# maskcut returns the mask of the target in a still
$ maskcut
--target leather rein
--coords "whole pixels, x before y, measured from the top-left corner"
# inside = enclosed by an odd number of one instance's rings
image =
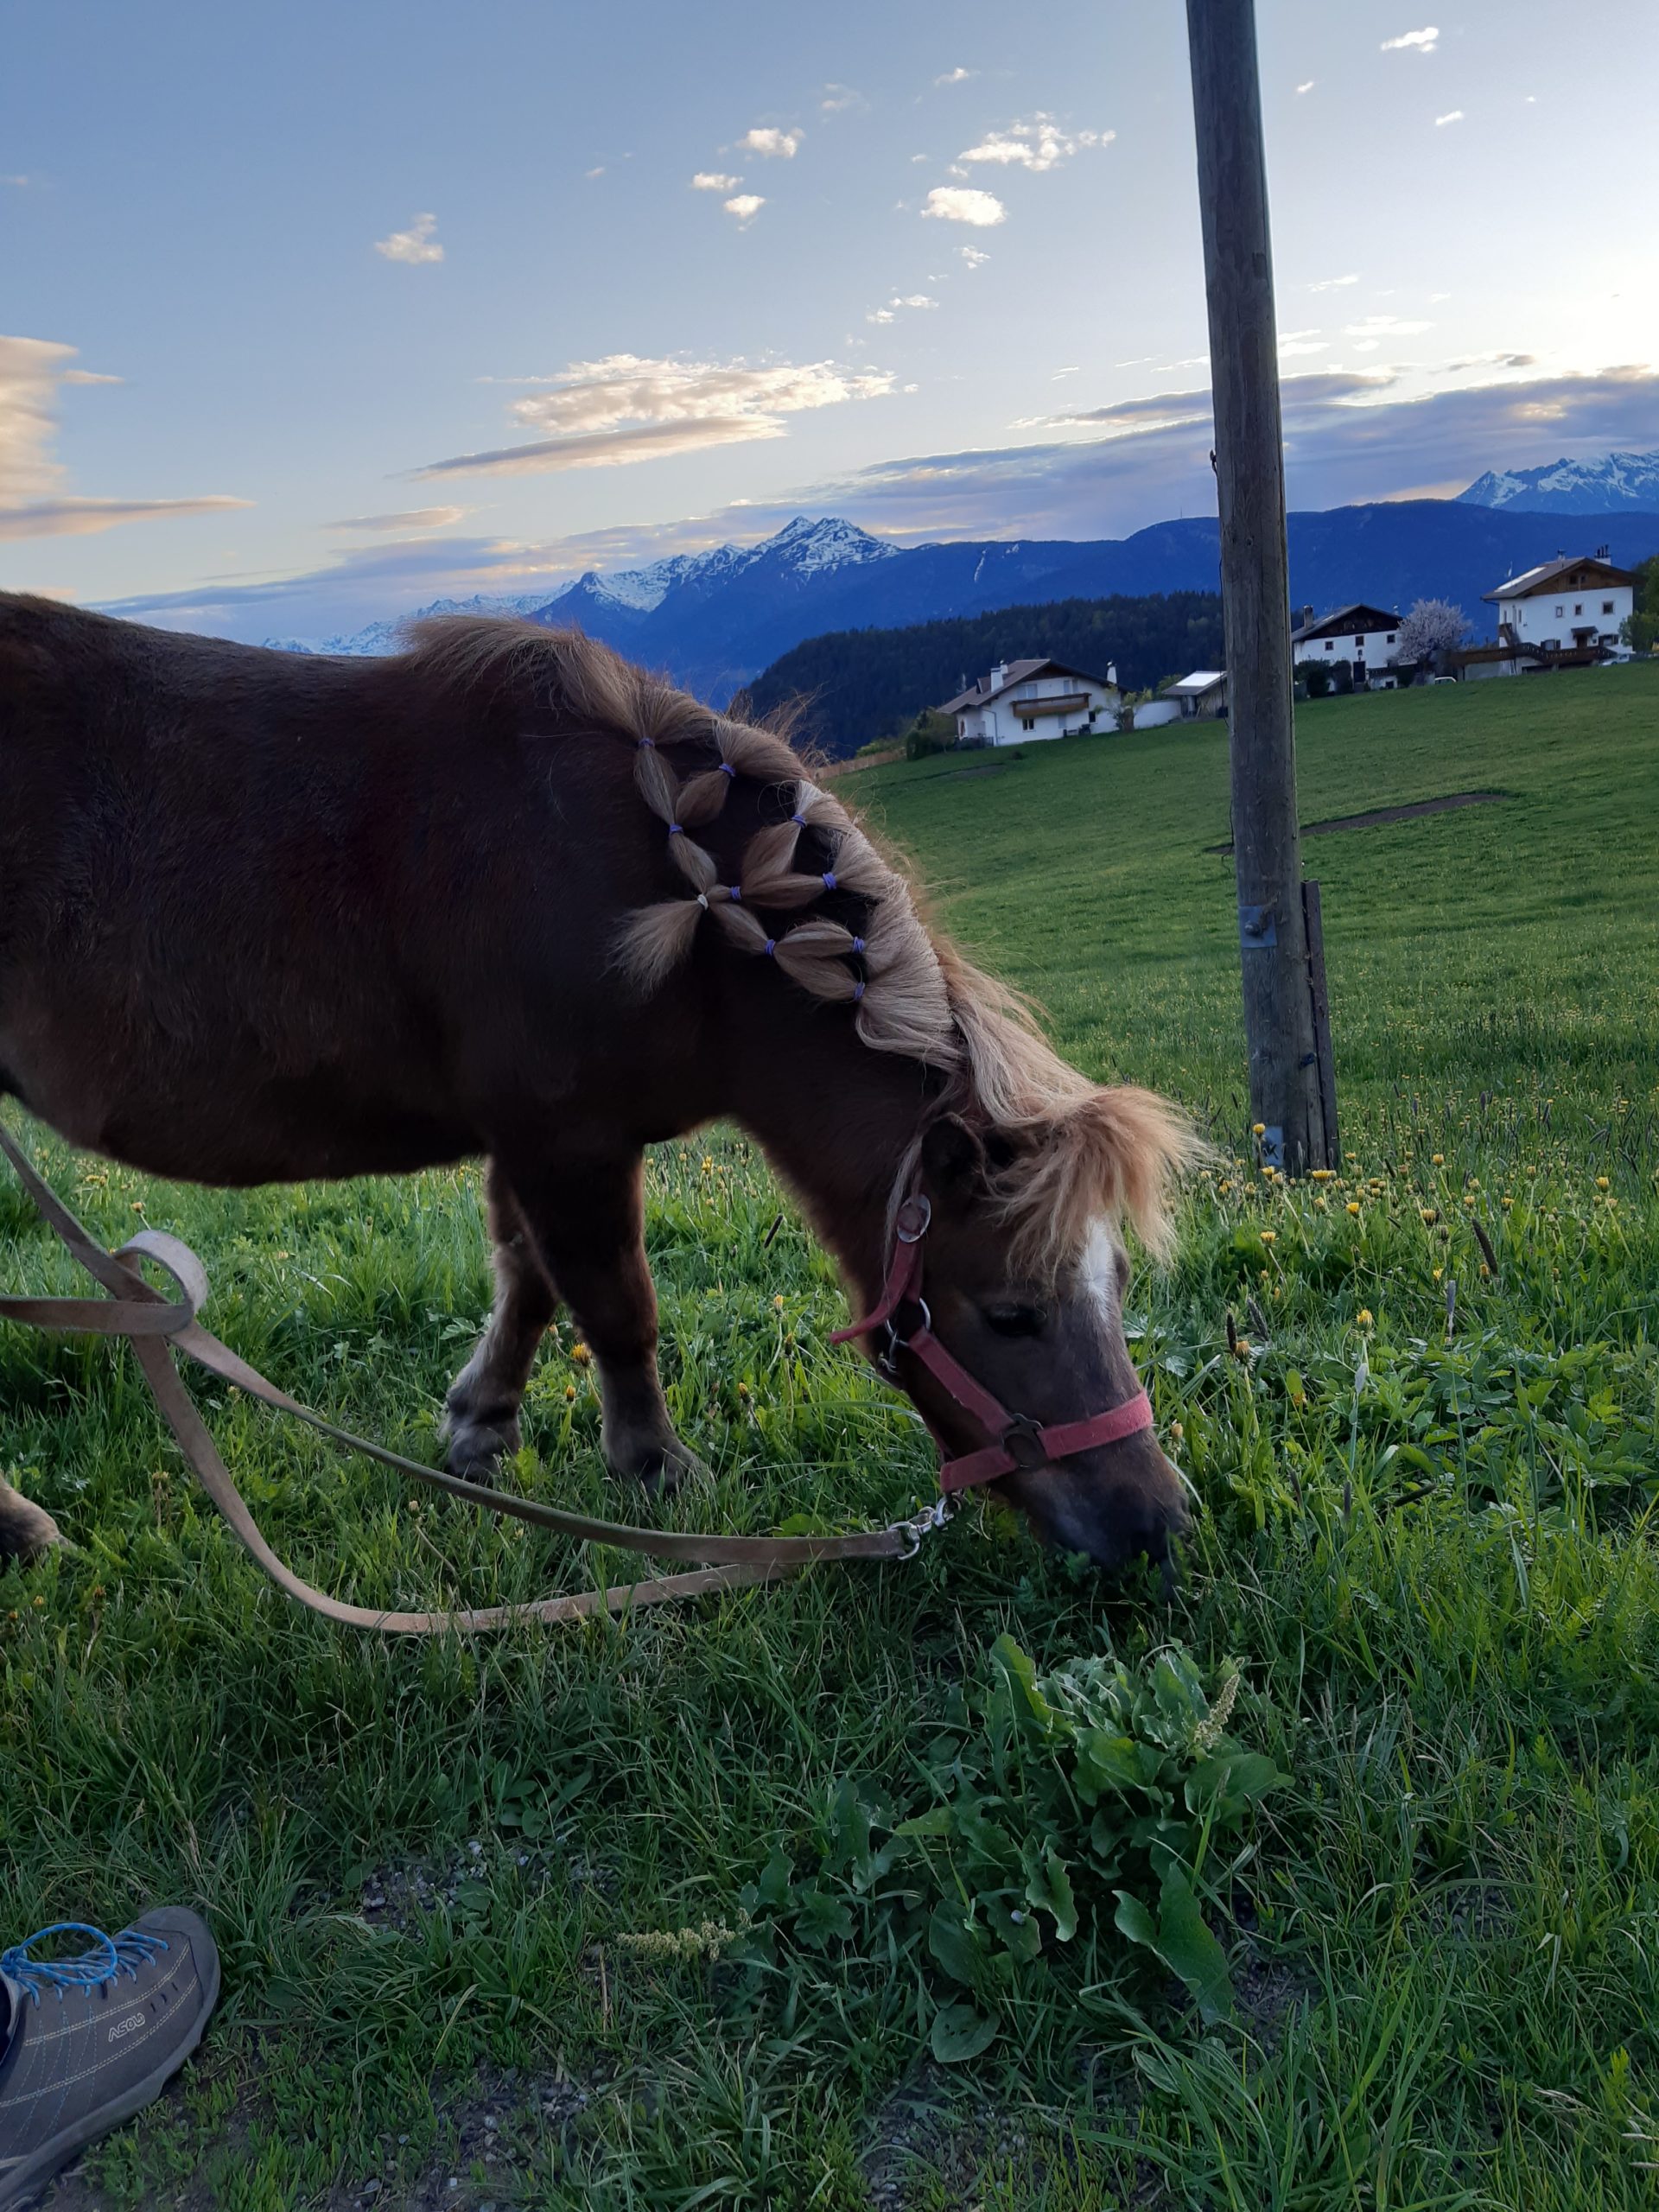
[[[206,1268],[190,1248],[168,1233],[147,1229],[113,1252],[103,1249],[64,1205],[0,1122],[0,1147],[41,1213],[79,1263],[109,1294],[105,1298],[0,1295],[0,1319],[44,1331],[127,1338],[157,1405],[197,1479],[232,1531],[270,1580],[302,1607],[340,1624],[391,1633],[423,1635],[499,1629],[520,1620],[556,1623],[785,1579],[820,1560],[912,1558],[925,1535],[944,1525],[953,1492],[1121,1439],[1153,1425],[1146,1391],[1085,1421],[1044,1426],[1007,1411],[937,1340],[922,1291],[922,1242],[931,1217],[928,1199],[913,1194],[898,1208],[893,1255],[878,1307],[830,1340],[842,1344],[885,1325],[889,1352],[880,1363],[890,1376],[899,1348],[913,1354],[990,1440],[983,1449],[943,1463],[938,1500],[922,1512],[880,1529],[840,1535],[760,1537],[653,1529],[584,1516],[468,1481],[353,1434],[290,1396],[202,1326],[198,1316],[209,1294]],[[468,1611],[404,1611],[352,1605],[313,1587],[277,1557],[258,1528],[178,1372],[176,1352],[272,1408],[300,1420],[338,1445],[480,1508],[573,1538],[651,1557],[697,1562],[696,1569],[525,1602]],[[172,1299],[152,1287],[138,1269],[147,1258],[171,1278]]]
[[[884,1325],[889,1341],[878,1363],[892,1378],[899,1350],[907,1351],[922,1364],[990,1440],[980,1450],[942,1461],[938,1479],[943,1497],[1000,1478],[1018,1470],[1035,1471],[1043,1465],[1153,1427],[1154,1411],[1144,1387],[1116,1407],[1080,1421],[1043,1425],[1029,1416],[1011,1413],[965,1370],[933,1333],[931,1312],[922,1294],[924,1241],[931,1221],[931,1205],[925,1195],[912,1192],[896,1209],[893,1251],[880,1301],[864,1319],[831,1335],[831,1343],[851,1342]]]

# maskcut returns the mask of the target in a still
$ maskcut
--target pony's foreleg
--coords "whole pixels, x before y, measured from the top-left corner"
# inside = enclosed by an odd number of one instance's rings
[[[0,1478],[0,1563],[15,1560],[26,1565],[63,1540],[55,1522],[48,1514]]]
[[[543,1264],[517,1202],[497,1161],[490,1161],[486,1176],[486,1211],[493,1245],[496,1293],[490,1319],[467,1363],[450,1388],[447,1399],[447,1463],[450,1471],[474,1480],[489,1476],[498,1459],[519,1448],[519,1408],[540,1341],[556,1310],[558,1293]]]
[[[642,1154],[580,1154],[550,1161],[505,1163],[512,1187],[545,1271],[568,1304],[597,1365],[601,1392],[603,1455],[613,1473],[671,1488],[702,1465],[672,1429],[658,1374],[658,1306],[644,1244]]]

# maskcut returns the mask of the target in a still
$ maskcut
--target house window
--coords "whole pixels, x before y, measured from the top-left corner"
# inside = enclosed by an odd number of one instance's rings
[[[1386,633],[1385,642],[1391,645],[1396,643],[1397,632]]]
[[[1334,640],[1328,639],[1325,642],[1325,651],[1328,653],[1334,652]]]
[[[1580,602],[1574,604],[1573,612],[1575,616],[1583,614],[1583,604]]]
[[[1604,615],[1611,615],[1615,610],[1615,603],[1611,601],[1604,601],[1601,604],[1601,611]]]
[[[1554,609],[1554,616],[1560,619],[1564,613],[1564,606],[1560,603],[1556,603]]]
[[[1021,726],[1025,731],[1029,732],[1034,729],[1034,718],[1022,718]]]

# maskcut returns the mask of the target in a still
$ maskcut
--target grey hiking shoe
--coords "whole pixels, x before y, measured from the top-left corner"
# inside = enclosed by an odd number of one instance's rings
[[[188,1909],[168,1907],[149,1911],[114,1938],[83,1923],[60,1923],[0,1954],[0,2212],[25,2205],[77,2152],[149,2104],[197,2046],[219,1990],[219,1967],[213,1940],[203,1922]],[[92,1937],[96,1947],[73,1957],[36,1957],[35,1948],[65,1936]]]

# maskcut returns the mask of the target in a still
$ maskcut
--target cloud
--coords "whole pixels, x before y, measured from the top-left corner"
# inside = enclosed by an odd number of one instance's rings
[[[957,248],[957,252],[969,270],[975,270],[983,265],[991,257],[988,251],[965,245]]]
[[[598,164],[584,171],[584,178],[588,181],[594,181],[607,174],[606,164]]]
[[[1529,353],[1496,351],[1478,355],[1461,357],[1445,364],[1446,373],[1461,372],[1473,368],[1500,367],[1516,369],[1537,365],[1538,357]]]
[[[64,343],[20,337],[0,337],[0,540],[99,533],[121,524],[245,508],[251,502],[223,495],[162,499],[104,499],[68,494],[61,489],[65,471],[54,455],[59,386],[72,378],[93,385],[120,380],[70,368],[77,349]]]
[[[689,361],[621,354],[575,364],[545,381],[546,389],[514,402],[510,411],[517,424],[545,435],[524,444],[441,460],[412,473],[421,480],[473,473],[512,473],[616,465],[717,445],[784,436],[788,414],[888,394],[894,385],[891,372],[844,369],[828,360],[805,364]]]
[[[345,518],[323,525],[331,530],[347,531],[396,532],[446,527],[464,518],[472,510],[459,505],[442,505]]]
[[[61,381],[66,385],[79,386],[118,386],[125,384],[125,379],[118,375],[92,372],[73,368],[63,372]]]
[[[1002,202],[993,194],[981,189],[961,187],[936,187],[929,192],[922,215],[987,228],[1005,221],[1007,211]]]
[[[736,219],[741,226],[747,226],[766,203],[764,197],[752,193],[735,195],[722,201],[723,211]]]
[[[1046,172],[1074,155],[1079,149],[1109,143],[1116,137],[1115,131],[1069,133],[1062,130],[1052,116],[1040,111],[1027,120],[1019,121],[992,133],[957,156],[959,163],[1023,167],[1033,172]]]
[[[0,506],[0,541],[97,534],[127,523],[185,518],[248,508],[255,503],[240,498],[213,495],[196,498],[131,500],[72,497]]]
[[[893,295],[885,306],[870,311],[866,315],[866,321],[874,324],[885,325],[892,323],[900,310],[930,310],[937,308],[938,302],[934,297],[920,293],[906,296]]]
[[[1425,54],[1434,53],[1440,34],[1437,27],[1424,27],[1382,41],[1380,51],[1416,50]]]
[[[1374,314],[1344,327],[1344,334],[1351,338],[1363,340],[1421,335],[1435,327],[1430,321],[1403,319],[1389,315]]]
[[[439,263],[444,259],[444,247],[433,238],[436,219],[433,213],[417,213],[408,230],[393,232],[385,238],[374,241],[374,250],[387,260],[413,265]]]
[[[1357,274],[1346,274],[1312,283],[1306,287],[1310,291],[1319,292],[1357,284],[1359,280]]]
[[[830,83],[823,86],[819,101],[820,111],[828,114],[843,112],[867,105],[861,95],[851,87],[837,83]]]
[[[739,148],[763,158],[793,159],[805,135],[799,129],[785,130],[776,127],[756,127],[751,129],[738,143]]]
[[[1298,96],[1305,95],[1315,88],[1316,80],[1309,79],[1300,83],[1294,87],[1295,92]]]
[[[969,80],[980,75],[978,71],[958,66],[938,76],[933,80],[935,86],[942,86],[958,84]]]
[[[690,188],[697,191],[727,193],[733,191],[744,181],[741,176],[720,172],[696,172],[690,181]]]
[[[1090,537],[1122,535],[1176,513],[1214,513],[1211,400],[1207,388],[1138,397],[1084,412],[1045,418],[1061,441],[897,460],[791,495],[798,505],[827,506],[870,528],[905,537],[965,535]],[[1659,397],[1659,368],[1636,365],[1580,375],[1505,380],[1408,397],[1397,370],[1325,370],[1281,379],[1289,505],[1297,510],[1421,495],[1422,486],[1459,487],[1489,467],[1519,467],[1558,458],[1637,447],[1648,439]]]
[[[1435,127],[1440,128],[1462,121],[1465,118],[1465,111],[1459,109],[1452,111],[1436,117],[1434,120]]]
[[[0,175],[0,186],[22,189],[29,188],[33,181],[28,174],[15,173]]]

